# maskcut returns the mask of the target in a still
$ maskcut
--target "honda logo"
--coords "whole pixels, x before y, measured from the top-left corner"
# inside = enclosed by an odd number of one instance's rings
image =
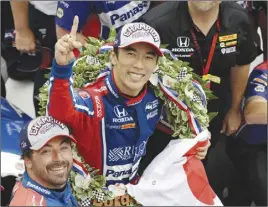
[[[120,118],[124,117],[128,115],[127,111],[122,107],[124,106],[119,105],[114,107],[114,112],[117,117]]]
[[[190,38],[189,37],[181,36],[183,37],[178,37],[177,39],[177,43],[178,47],[189,47],[190,42]]]

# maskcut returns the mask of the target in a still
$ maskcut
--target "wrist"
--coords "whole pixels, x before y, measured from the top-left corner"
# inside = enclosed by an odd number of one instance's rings
[[[236,113],[240,113],[241,111],[240,107],[231,107],[229,111],[235,112]]]
[[[30,32],[28,31],[32,32],[30,28],[28,26],[27,24],[27,26],[19,27],[15,27],[15,30],[17,33]]]

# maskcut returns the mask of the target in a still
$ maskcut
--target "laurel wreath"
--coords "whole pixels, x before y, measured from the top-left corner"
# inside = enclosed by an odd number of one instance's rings
[[[217,98],[211,93],[213,92],[205,87],[206,82],[200,77],[194,73],[188,62],[184,62],[179,60],[174,60],[170,55],[166,55],[159,58],[158,67],[156,74],[160,79],[164,79],[164,77],[168,77],[172,80],[170,84],[171,89],[178,94],[178,98],[185,103],[192,112],[200,125],[200,127],[204,129],[208,127],[210,120],[218,114],[214,112],[208,114],[206,106],[203,104],[203,100],[194,101],[193,97],[200,97],[200,93],[193,85],[193,80],[198,81],[204,91],[208,101]],[[112,32],[108,40],[105,41],[91,37],[88,38],[88,42],[81,52],[80,57],[73,66],[73,87],[76,89],[83,87],[86,83],[90,83],[94,82],[102,70],[112,66],[111,65],[109,60],[110,50],[99,54],[99,49],[106,44],[114,42],[115,34]],[[89,166],[78,153],[76,147],[73,147],[73,155],[83,163],[89,173],[88,177],[82,178],[80,174],[74,171],[71,171],[70,179],[74,195],[80,203],[89,198],[92,199],[97,199],[92,192],[102,192],[104,196],[104,201],[114,199],[116,196],[105,187],[107,181],[103,175],[97,175],[98,170],[95,169]],[[159,97],[163,101],[167,111],[168,122],[170,123],[174,131],[172,136],[180,139],[187,138],[193,138],[196,136],[189,125],[188,117],[185,111],[181,110],[171,101],[166,97],[160,89],[159,85],[150,84],[158,98]],[[46,107],[48,99],[48,83],[39,89],[41,90],[38,96],[40,106],[39,115],[44,115],[46,111]],[[166,45],[162,45],[162,47],[166,47]]]

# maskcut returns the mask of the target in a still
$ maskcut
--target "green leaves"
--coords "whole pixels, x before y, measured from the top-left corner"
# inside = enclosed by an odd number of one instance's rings
[[[98,175],[97,173],[99,170],[89,166],[79,154],[75,145],[72,149],[73,154],[73,158],[81,162],[87,170],[89,174],[85,177],[76,172],[72,170],[70,174],[70,179],[73,192],[73,193],[78,201],[79,202],[83,201],[88,198],[92,199],[96,199],[93,195],[93,191],[103,192],[104,196],[104,200],[110,200],[114,198],[112,193],[108,191],[104,188],[106,185],[106,178],[102,175]]]

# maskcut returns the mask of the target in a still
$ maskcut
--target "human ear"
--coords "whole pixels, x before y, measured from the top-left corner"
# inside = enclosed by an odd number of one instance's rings
[[[25,158],[24,161],[25,165],[27,169],[31,169],[32,167],[32,160],[29,158]]]
[[[112,51],[110,57],[110,58],[112,65],[116,65],[117,59],[116,55],[114,51]]]

